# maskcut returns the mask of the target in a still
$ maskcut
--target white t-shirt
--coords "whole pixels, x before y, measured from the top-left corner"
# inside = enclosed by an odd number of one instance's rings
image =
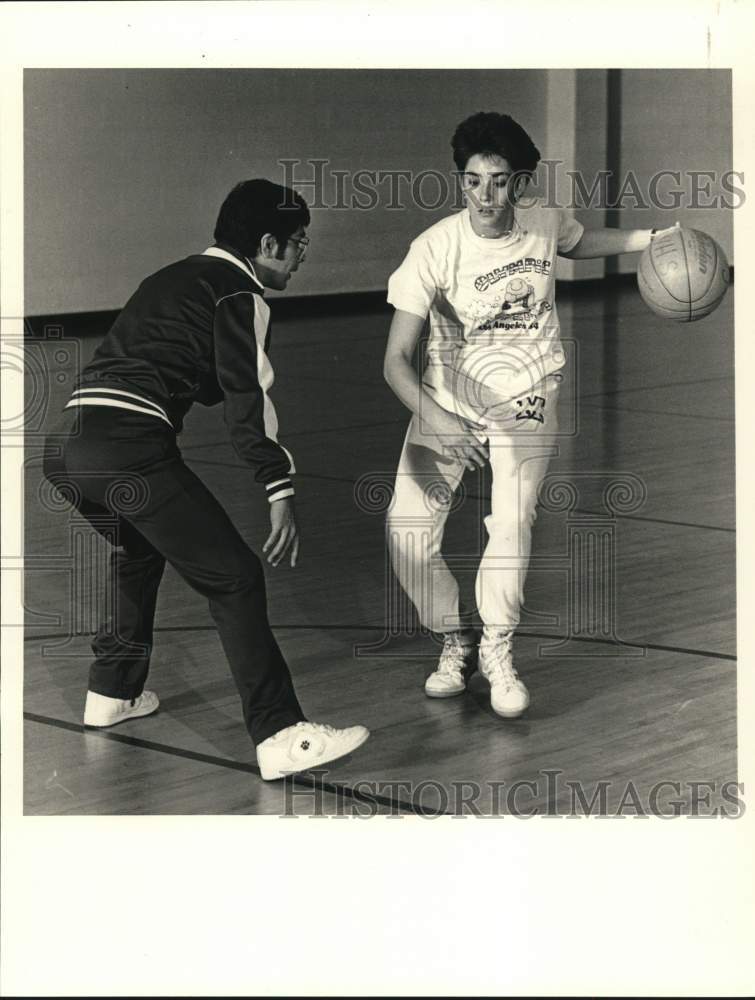
[[[554,299],[556,255],[574,248],[584,232],[583,226],[560,209],[547,207],[532,198],[524,205],[517,205],[512,235],[492,240],[474,234],[467,209],[438,222],[414,240],[404,261],[389,279],[388,300],[395,308],[425,318],[429,315],[430,329],[423,383],[443,408],[478,418],[486,413],[494,419],[496,406],[530,390],[566,363]]]

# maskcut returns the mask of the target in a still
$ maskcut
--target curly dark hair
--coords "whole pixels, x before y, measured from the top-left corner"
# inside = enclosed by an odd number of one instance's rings
[[[274,236],[280,247],[279,256],[283,254],[286,242],[300,226],[305,227],[310,224],[310,212],[304,199],[298,192],[264,179],[251,179],[237,184],[224,200],[218,216],[214,232],[215,242],[227,244],[248,257],[254,257],[258,252],[262,236],[269,232]]]
[[[485,156],[497,155],[507,160],[515,172],[519,174],[532,175],[540,159],[540,153],[525,130],[510,116],[493,112],[479,112],[464,120],[457,128],[451,142],[455,164],[459,171],[464,171],[470,158],[477,154]]]

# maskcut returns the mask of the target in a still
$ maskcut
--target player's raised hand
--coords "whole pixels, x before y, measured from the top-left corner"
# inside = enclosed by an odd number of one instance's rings
[[[478,435],[485,435],[485,429],[482,425],[448,412],[441,410],[434,414],[429,422],[432,429],[441,440],[445,450],[463,461],[466,468],[472,470],[476,467],[483,467],[488,460],[489,455],[488,446]]]
[[[262,550],[267,556],[268,563],[276,567],[287,552],[290,552],[290,567],[295,567],[297,561],[299,549],[299,537],[296,523],[293,497],[287,497],[282,499],[273,501],[270,505],[271,532],[263,546]]]
[[[680,227],[680,222],[678,221],[672,226],[660,229],[655,229],[652,233],[651,239],[655,240],[659,238],[668,233],[672,232]]]

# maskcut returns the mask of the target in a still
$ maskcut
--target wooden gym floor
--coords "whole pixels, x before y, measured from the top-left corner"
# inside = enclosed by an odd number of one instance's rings
[[[273,392],[284,440],[295,455],[302,550],[297,570],[282,565],[268,572],[270,616],[309,718],[337,725],[364,723],[373,735],[352,757],[327,765],[327,775],[263,784],[240,715],[235,689],[204,601],[167,568],[160,595],[150,684],[162,698],[159,714],[102,732],[83,731],[81,723],[94,614],[91,580],[107,551],[103,542],[85,554],[89,529],[66,509],[48,510],[40,497],[40,441],[30,433],[26,451],[25,813],[29,814],[263,814],[460,812],[460,783],[482,790],[474,805],[486,816],[512,811],[505,790],[518,780],[530,781],[514,804],[568,813],[573,796],[565,782],[578,782],[588,798],[605,781],[607,810],[614,813],[631,787],[643,808],[657,782],[710,782],[716,807],[723,782],[737,780],[736,735],[733,291],[714,315],[689,326],[659,320],[646,309],[633,287],[614,285],[560,294],[559,313],[572,360],[561,403],[564,440],[550,470],[553,488],[537,518],[523,621],[515,645],[516,663],[531,692],[532,706],[521,720],[502,721],[489,708],[487,687],[477,676],[463,697],[438,701],[425,698],[422,687],[438,649],[401,607],[386,566],[383,530],[385,492],[400,452],[407,416],[382,380],[380,365],[391,313],[381,308],[276,321],[271,355],[277,378]],[[180,443],[185,459],[216,493],[257,552],[268,531],[267,504],[229,445],[220,410],[193,409]],[[97,343],[64,317],[61,341],[28,341],[29,391],[44,396],[34,417],[38,430],[55,418],[68,394],[75,369],[89,358]],[[468,473],[463,502],[448,524],[446,551],[457,562],[464,592],[471,597],[488,477]],[[564,509],[557,475],[577,490],[571,509]],[[608,562],[590,567],[596,544],[609,547]],[[616,595],[594,618],[597,591]],[[658,802],[670,802],[675,793],[666,787]],[[506,783],[497,799],[489,783]]]

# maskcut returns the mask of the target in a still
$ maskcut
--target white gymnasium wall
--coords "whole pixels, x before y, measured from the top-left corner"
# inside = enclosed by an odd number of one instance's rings
[[[607,219],[604,203],[596,201],[595,207],[573,210],[577,218],[587,226],[618,225],[622,228],[657,228],[677,222],[706,231],[719,241],[733,264],[733,211],[719,204],[724,200],[735,205],[742,199],[722,187],[722,176],[733,169],[732,155],[731,73],[727,70],[620,70],[617,106],[611,106],[607,70],[551,70],[546,75],[546,143],[542,154],[561,164],[551,175],[550,191],[555,187],[560,204],[570,204],[575,192],[566,171],[579,171],[588,192],[601,171],[616,169],[616,191],[625,191],[617,217]],[[617,268],[626,273],[636,270],[638,254],[612,260],[559,261],[558,276],[566,280],[598,277]],[[680,203],[678,208],[653,205],[653,177],[663,171],[679,172],[680,181],[667,174],[657,183],[656,196],[666,204]],[[709,180],[694,177],[694,171],[714,174]],[[717,200],[719,207],[702,207]],[[743,181],[732,178],[732,183],[740,187]]]
[[[702,206],[720,196],[735,204],[740,200],[724,190],[719,179],[724,172],[737,168],[732,161],[732,117],[731,74],[730,70],[624,70],[621,74],[621,152],[620,173],[624,175],[631,170],[639,181],[642,190],[648,190],[652,176],[661,170],[682,171],[685,197],[682,207],[648,211],[633,205],[631,197],[627,197],[620,219],[621,228],[673,225],[675,221],[707,232],[719,242],[733,264],[733,220],[736,212],[725,208],[690,207],[695,200]],[[711,191],[706,194],[704,186],[695,197],[691,171],[712,171],[718,180],[709,181]],[[664,199],[671,203],[673,190],[678,186],[674,179],[668,178],[658,187]],[[620,271],[627,272],[636,269],[637,255],[624,255],[619,260]],[[742,188],[742,180],[734,182]]]
[[[28,70],[25,74],[25,204],[26,314],[33,315],[119,308],[144,276],[164,264],[208,246],[219,205],[230,187],[240,179],[259,175],[284,182],[280,159],[328,159],[332,170],[442,170],[451,179],[450,135],[458,121],[477,110],[506,110],[522,121],[542,148],[545,143],[547,74],[543,71],[445,71],[177,70]],[[450,209],[423,212],[400,187],[405,210],[387,208],[388,186],[382,185],[383,203],[372,210],[314,210],[311,254],[290,285],[290,293],[309,294],[382,289],[414,236]],[[437,197],[437,185],[428,179],[422,195],[429,201]],[[305,164],[297,168],[299,179],[311,179],[312,169]],[[337,193],[330,184],[323,199],[333,205]],[[299,183],[302,193],[311,201],[312,188]]]
[[[416,71],[380,70],[176,70],[28,70],[25,75],[26,312],[30,315],[118,308],[148,272],[209,244],[219,203],[235,182],[251,175],[286,181],[281,159],[299,159],[294,180],[310,202],[314,196],[312,159],[329,160],[321,200],[332,207],[338,198],[331,171],[387,170],[442,171],[451,186],[450,134],[461,119],[477,110],[506,110],[523,122],[546,157],[583,172],[589,186],[596,171],[607,168],[609,116],[605,70]],[[725,70],[621,71],[620,172],[632,171],[645,194],[653,174],[662,169],[683,171],[689,201],[690,170],[731,170],[731,73]],[[381,290],[414,236],[451,209],[451,200],[433,212],[416,206],[404,181],[398,189],[401,208],[389,208],[389,183],[378,185],[379,203],[371,210],[324,208],[313,210],[312,253],[289,287],[296,294]],[[731,257],[733,212],[722,209],[641,210],[627,200],[618,222],[624,228],[669,224],[676,220],[711,232]],[[604,262],[560,262],[559,275],[566,279],[601,276]],[[586,225],[604,225],[605,212],[597,208],[575,213]],[[421,191],[428,202],[437,197],[437,184],[429,177]],[[636,254],[619,259],[621,271],[634,270]],[[355,191],[346,181],[346,202]],[[659,190],[669,197],[669,180]]]
[[[552,203],[571,206],[574,200],[569,172],[578,172],[588,179],[606,167],[607,95],[607,70],[549,70],[546,75],[546,133],[540,148],[542,157],[549,162],[540,166],[537,177],[539,193]],[[559,279],[569,281],[603,277],[605,270],[604,258],[575,261],[559,258],[556,273]],[[587,227],[599,227],[605,225],[605,212],[603,208],[581,209],[572,206],[569,212]]]

